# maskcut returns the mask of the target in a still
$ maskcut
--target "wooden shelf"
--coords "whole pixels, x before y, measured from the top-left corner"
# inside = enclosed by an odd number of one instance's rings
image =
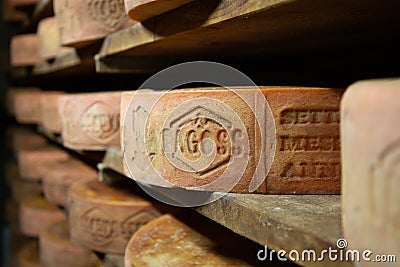
[[[61,76],[65,75],[78,74],[82,75],[87,74],[91,74],[95,73],[95,62],[93,57],[99,49],[102,41],[99,41],[78,49],[73,49],[69,50],[61,55],[56,57],[53,62],[44,61],[34,66],[32,72],[33,76],[46,75],[57,75]]]
[[[70,52],[59,57],[56,57],[54,61],[52,62],[44,61],[40,63],[35,65],[33,68],[32,74],[35,75],[40,75],[52,73],[63,70],[66,70],[70,68],[77,67],[81,65],[81,60],[79,56],[75,50],[71,50]]]
[[[269,195],[247,194],[236,194],[228,193],[218,200],[209,204],[194,209],[201,214],[226,227],[236,233],[276,251],[281,250],[289,251],[294,250],[300,251],[310,249],[314,249],[318,252],[331,247],[335,250],[337,240],[343,237],[341,222],[341,197],[337,195]],[[99,166],[101,170],[109,169],[123,175],[121,152],[119,147],[113,147],[108,149],[102,162]],[[327,261],[321,262],[300,262],[301,265],[310,266],[337,266],[337,262]],[[174,201],[173,190],[150,188]],[[342,262],[340,266],[352,266],[351,262]]]
[[[142,69],[143,65],[151,65],[156,68],[155,57],[160,58],[159,70],[166,57],[175,57],[175,61],[184,61],[192,59],[246,60],[268,58],[289,58],[296,55],[306,57],[320,53],[334,54],[341,50],[367,48],[383,42],[387,44],[396,37],[400,27],[400,18],[397,13],[400,3],[396,0],[352,2],[337,0],[318,1],[306,0],[252,0],[244,1],[220,0],[193,1],[194,2],[107,36],[99,53],[96,57],[97,71],[102,72],[130,71],[135,72]],[[131,57],[131,65],[120,56]],[[113,61],[112,68],[107,66]],[[117,60],[123,60],[119,65]]]

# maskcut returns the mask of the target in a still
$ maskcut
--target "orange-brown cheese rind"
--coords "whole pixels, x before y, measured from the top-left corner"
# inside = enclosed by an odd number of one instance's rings
[[[73,241],[97,251],[109,254],[123,254],[127,243],[132,235],[143,225],[152,220],[160,215],[159,211],[149,202],[141,198],[136,196],[125,187],[111,187],[99,181],[91,181],[83,183],[77,183],[72,186],[69,191],[68,205],[71,239]]]

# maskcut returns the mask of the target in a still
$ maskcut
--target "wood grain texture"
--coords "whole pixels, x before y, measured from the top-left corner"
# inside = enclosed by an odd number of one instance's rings
[[[125,8],[128,15],[131,19],[138,21],[143,21],[150,18],[155,16],[169,11],[187,3],[191,2],[193,0],[125,0]]]
[[[225,0],[221,1],[211,0],[204,0],[189,3],[181,7],[110,35],[105,40],[99,55],[99,60],[118,55],[141,56],[164,56],[173,55],[182,57],[189,56],[193,58],[206,58],[210,59],[218,57],[243,59],[247,58],[260,59],[260,54],[264,57],[296,55],[321,51],[330,51],[334,49],[345,48],[357,43],[370,44],[379,43],[381,39],[389,40],[393,39],[399,29],[399,19],[395,11],[387,6],[394,6],[399,7],[399,1],[390,1],[382,5],[380,1],[356,2],[349,3],[342,0],[315,1],[309,0],[277,0],[269,1],[253,0],[239,1]],[[121,66],[121,70],[127,71],[128,69]],[[133,72],[137,69],[131,68]]]
[[[253,195],[228,194],[219,200],[208,205],[196,208],[198,212],[216,221],[235,232],[248,238],[260,244],[268,245],[266,246],[277,251],[282,249],[288,252],[294,248],[300,251],[312,248],[318,253],[325,249],[331,248],[336,249],[336,240],[343,237],[341,223],[341,200],[340,196],[313,196],[309,195],[297,196],[283,196],[271,195],[267,196]],[[327,258],[322,262],[300,262],[301,265],[310,266],[352,266],[352,262],[332,262]]]

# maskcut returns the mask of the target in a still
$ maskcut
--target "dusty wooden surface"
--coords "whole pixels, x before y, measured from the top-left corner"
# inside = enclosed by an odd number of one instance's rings
[[[340,196],[333,196],[305,195],[301,196],[269,195],[265,196],[259,195],[250,195],[228,194],[217,201],[202,207],[196,208],[198,212],[218,222],[237,233],[246,237],[258,243],[266,245],[272,249],[289,251],[293,249],[301,250],[314,249],[318,252],[329,247],[336,248],[336,243],[337,239],[342,238],[341,217],[341,201]],[[339,263],[325,261],[327,262],[313,262],[301,263],[307,266],[334,266]]]
[[[51,62],[45,61],[35,64],[35,65],[32,72],[34,75],[38,75],[51,73],[71,68],[79,66],[81,64],[81,60],[79,56],[76,51],[77,50],[69,50],[68,52],[61,55],[56,55],[55,60]]]
[[[79,49],[63,47],[56,56],[54,60],[43,61],[35,65],[31,73],[36,76],[43,75],[49,75],[56,76],[65,77],[69,75],[77,75],[95,74],[95,62],[93,57],[97,52],[101,46],[101,42],[97,42]]]
[[[236,194],[228,193],[220,199],[210,204],[195,208],[196,211],[233,231],[238,234],[276,251],[282,249],[288,252],[293,249],[301,250],[314,249],[319,252],[330,247],[337,249],[336,243],[339,238],[343,238],[341,219],[341,197],[336,195],[270,195],[248,194]],[[107,151],[102,165],[122,174],[121,154],[117,147]],[[325,262],[308,262],[299,264],[307,266],[353,266],[347,262]]]
[[[350,3],[342,0],[314,1],[310,0],[271,0],[267,1],[257,0],[238,1],[226,0],[220,1],[210,0],[192,2],[169,12],[130,27],[110,35],[106,39],[100,52],[98,62],[115,55],[144,56],[169,55],[207,57],[224,57],[235,58],[286,55],[290,54],[295,55],[307,51],[331,51],[357,43],[361,43],[365,46],[383,39],[382,35],[388,40],[395,37],[394,33],[398,31],[399,19],[396,13],[397,8],[386,8],[399,6],[399,2],[388,0],[383,5],[381,1],[355,2]]]

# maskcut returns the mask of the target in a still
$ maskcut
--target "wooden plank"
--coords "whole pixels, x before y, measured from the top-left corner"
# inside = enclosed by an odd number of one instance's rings
[[[288,252],[294,249],[300,251],[310,249],[315,249],[317,253],[329,247],[336,248],[336,243],[338,239],[343,237],[341,226],[341,200],[340,196],[305,195],[299,196],[273,195],[266,196],[258,195],[251,195],[229,194],[219,200],[202,207],[196,208],[196,210],[205,216],[218,222],[237,233],[277,251],[282,249]],[[326,261],[324,262],[313,262],[301,263],[307,266],[334,266],[338,263]],[[350,266],[350,263],[341,263],[345,266]]]
[[[106,150],[104,158],[102,162],[102,167],[106,169],[111,169],[117,172],[117,173],[124,174],[122,160],[122,156],[120,147],[110,147]]]
[[[41,61],[33,67],[32,74],[37,76],[40,75],[59,75],[61,76],[79,74],[79,75],[90,74],[95,74],[95,62],[93,58],[95,54],[99,49],[101,42],[96,42],[84,47],[79,49],[66,47],[62,47],[57,55],[54,60]]]
[[[102,58],[95,54],[95,64],[97,73],[124,73],[143,74],[155,72],[167,67],[171,66],[171,64],[179,63],[176,58],[166,56],[162,57],[142,56],[119,56]]]
[[[42,61],[34,65],[32,72],[35,75],[40,75],[52,73],[71,68],[75,67],[75,68],[80,66],[82,62],[80,57],[75,49],[72,49],[67,51],[61,55],[57,55],[53,62],[46,61]]]
[[[277,251],[281,249],[288,253],[294,249],[300,251],[310,249],[315,249],[317,253],[329,248],[335,249],[337,240],[343,237],[341,222],[341,197],[336,195],[278,195],[238,194],[228,193],[218,200],[209,204],[194,209],[201,214],[228,228],[234,232],[269,248]],[[121,151],[116,148],[108,149],[102,165],[122,174],[122,164]],[[338,262],[329,262],[327,258],[324,262],[300,262],[305,266],[337,266]],[[173,188],[169,190],[151,187],[167,197],[174,197]],[[351,262],[341,262],[342,266],[352,266]],[[175,199],[179,204],[179,199]]]
[[[400,26],[399,18],[395,11],[400,4],[398,1],[388,0],[383,3],[379,1],[357,2],[348,3],[342,0],[313,1],[309,0],[275,0],[265,1],[255,0],[239,1],[225,0],[221,1],[205,0],[192,2],[165,14],[163,14],[110,35],[106,38],[99,54],[100,59],[116,55],[149,56],[173,55],[177,56],[216,57],[237,58],[250,57],[257,58],[271,56],[287,56],[305,52],[314,53],[323,51],[331,54],[336,50],[360,44],[364,47],[378,44],[383,40],[388,43],[395,38]]]

